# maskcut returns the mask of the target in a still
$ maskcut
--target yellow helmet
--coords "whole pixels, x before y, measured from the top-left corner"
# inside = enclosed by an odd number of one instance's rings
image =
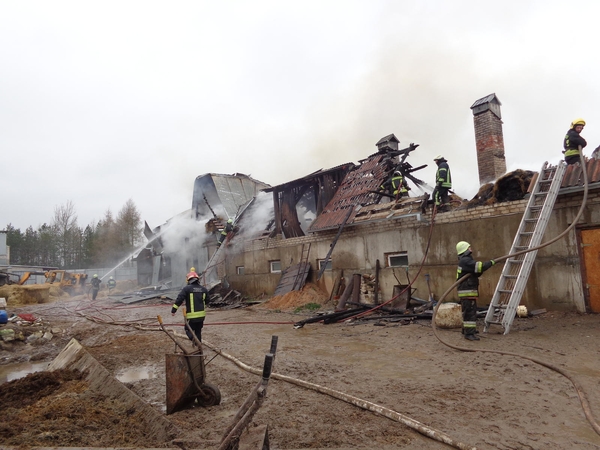
[[[464,253],[469,249],[470,245],[468,242],[464,241],[461,241],[457,243],[456,247],[457,255],[460,255]]]
[[[578,125],[585,126],[586,124],[586,123],[584,119],[580,118],[576,119],[571,123],[571,129],[576,128],[574,127]]]

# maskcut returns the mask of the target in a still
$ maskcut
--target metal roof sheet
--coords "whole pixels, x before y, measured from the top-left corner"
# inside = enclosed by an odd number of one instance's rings
[[[346,223],[351,224],[357,212],[356,207],[375,203],[377,196],[371,192],[377,190],[382,182],[380,181],[386,177],[384,166],[380,163],[386,155],[379,153],[371,156],[362,162],[362,164],[347,174],[331,201],[325,207],[322,213],[318,216],[310,227],[308,231],[313,232],[327,229],[338,228],[344,221],[348,213],[348,208],[353,208],[354,210],[350,215]]]
[[[581,167],[579,164],[575,164],[567,166],[561,187],[563,188],[583,186],[583,179]],[[600,160],[595,158],[586,159],[587,175],[589,184],[600,182]]]
[[[492,102],[494,99],[500,105],[502,104],[494,92],[491,94],[486,96],[482,98],[477,100],[470,108],[472,109],[480,105],[481,105]]]

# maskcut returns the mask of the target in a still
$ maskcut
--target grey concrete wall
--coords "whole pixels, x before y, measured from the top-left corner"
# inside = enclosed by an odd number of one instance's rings
[[[353,273],[375,273],[376,262],[380,261],[381,270],[380,274],[381,300],[391,299],[394,285],[408,283],[406,269],[386,267],[385,253],[407,251],[409,261],[408,276],[411,280],[417,277],[413,287],[417,289],[414,295],[420,298],[428,298],[428,290],[424,274],[430,274],[432,291],[438,299],[456,279],[457,258],[455,248],[457,241],[465,240],[472,244],[476,260],[487,260],[508,254],[528,200],[521,200],[442,214],[438,215],[432,232],[429,253],[422,265],[430,231],[428,214],[419,221],[415,216],[370,223],[346,228],[333,250],[332,257],[333,270],[325,272],[318,284],[329,293],[342,271],[347,281]],[[283,269],[300,261],[303,243],[311,243],[310,262],[313,269],[311,281],[316,282],[317,260],[325,258],[337,231],[332,231],[298,238],[259,240],[245,243],[243,249],[237,246],[238,252],[233,252],[226,258],[225,271],[232,287],[250,296],[273,293],[281,275],[269,273],[269,260],[281,260]],[[574,229],[564,238],[539,251],[521,303],[531,309],[546,308],[550,310],[574,310],[582,312],[586,310],[578,239],[578,229]],[[559,196],[542,242],[548,241],[563,232],[575,218],[581,203],[582,193]],[[480,304],[485,305],[490,301],[502,271],[502,264],[497,264],[480,278]],[[600,227],[600,196],[597,191],[591,191],[580,226]],[[245,266],[245,276],[236,275],[236,266]],[[447,298],[457,299],[455,289]]]

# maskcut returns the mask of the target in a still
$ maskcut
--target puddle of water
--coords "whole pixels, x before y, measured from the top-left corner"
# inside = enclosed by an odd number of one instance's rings
[[[25,377],[28,374],[46,370],[49,364],[48,362],[39,362],[33,363],[28,362],[24,363],[17,363],[5,365],[0,366],[0,384]]]
[[[151,379],[156,377],[156,373],[152,368],[146,367],[139,367],[126,370],[119,373],[116,377],[121,383],[126,383],[143,380],[144,379]]]

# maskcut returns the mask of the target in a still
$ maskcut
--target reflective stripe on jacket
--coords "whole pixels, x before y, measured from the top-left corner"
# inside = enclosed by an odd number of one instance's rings
[[[479,278],[483,272],[490,268],[494,264],[492,261],[480,262],[473,259],[471,250],[459,256],[459,264],[457,270],[457,280],[464,276],[465,274],[470,273],[471,275],[460,283],[458,287],[458,298],[474,297],[478,297]]]
[[[579,146],[584,149],[587,144],[586,140],[574,129],[570,129],[565,136],[563,145],[565,157],[579,155]]]
[[[450,189],[452,188],[451,173],[448,164],[445,162],[441,162],[438,167],[436,174],[436,186],[442,187]]]
[[[186,306],[186,317],[188,320],[202,318],[206,317],[205,305],[205,301],[209,292],[204,287],[197,283],[193,283],[184,287],[180,292],[174,304],[173,304],[171,312],[175,313],[179,307],[185,300]]]

